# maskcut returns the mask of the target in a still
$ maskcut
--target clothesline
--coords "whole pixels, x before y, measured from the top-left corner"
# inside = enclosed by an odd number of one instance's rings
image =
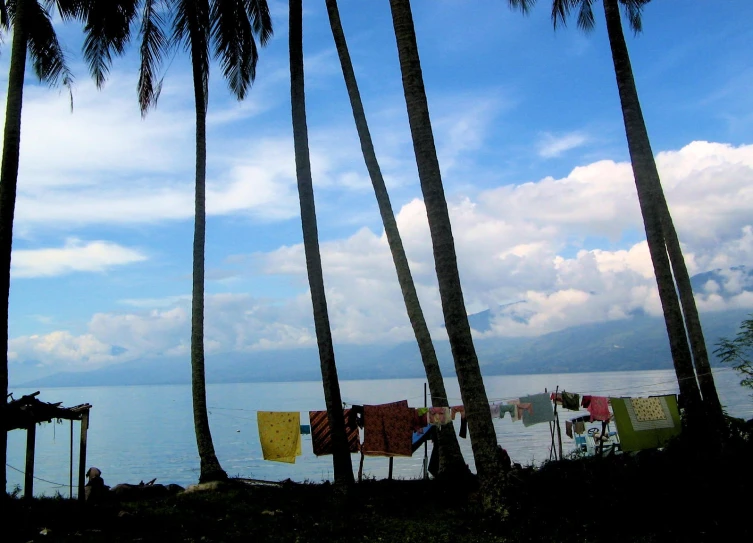
[[[606,396],[608,392],[622,392],[630,390],[651,388],[651,389],[678,382],[677,378],[673,378],[669,380],[645,384],[635,384],[623,387],[607,389],[602,389],[597,392],[583,392],[567,390],[567,392],[583,395],[593,395]],[[256,413],[263,410],[257,410],[241,408],[234,408],[215,406],[208,406],[208,409],[228,411],[239,411],[251,413]],[[541,392],[530,392],[532,393],[509,397],[489,398],[489,403],[495,403],[515,400],[523,396],[535,394]],[[355,400],[353,401],[343,401],[343,406],[363,405],[366,402]],[[226,416],[246,420],[255,420],[247,417],[234,416],[226,413],[217,413]],[[447,398],[437,397],[437,399],[442,399],[462,402],[462,398],[456,397],[449,397]],[[733,368],[718,368],[715,373],[734,371]],[[406,400],[424,399],[423,395],[407,397]],[[687,377],[678,380],[692,379],[697,377]],[[708,375],[708,373],[698,374],[698,377]],[[554,392],[554,389],[550,390],[546,389],[550,392]],[[559,391],[565,391],[564,388]],[[432,395],[428,395],[429,399]]]
[[[593,395],[606,395],[607,392],[617,392],[629,390],[633,390],[639,388],[648,388],[659,387],[668,384],[677,383],[678,379],[676,377],[669,380],[647,384],[635,384],[624,387],[606,389],[602,389],[597,392],[589,392],[566,390],[569,392],[582,395],[586,394]],[[489,398],[489,402],[494,402],[507,401],[515,399],[520,396],[510,397]],[[733,371],[733,368],[719,368],[716,373]],[[453,397],[444,398],[442,397],[437,397],[438,399],[455,400],[462,400],[461,398]],[[695,377],[680,378],[679,380],[695,379]],[[708,373],[698,374],[698,377],[708,375]],[[565,389],[560,390],[564,391]]]
[[[58,487],[64,487],[69,486],[68,484],[58,483],[45,479],[35,476],[33,476],[34,479],[48,483],[54,485]],[[26,475],[25,471],[24,471],[6,463],[6,466],[19,473]]]

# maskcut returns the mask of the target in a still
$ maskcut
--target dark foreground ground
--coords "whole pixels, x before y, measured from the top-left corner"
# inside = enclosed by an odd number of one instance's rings
[[[82,508],[67,499],[7,500],[3,506],[2,541],[140,541],[387,542],[557,541],[564,542],[753,541],[753,448],[749,432],[724,448],[678,442],[661,452],[649,451],[634,455],[561,461],[536,469],[515,470],[506,478],[504,514],[483,514],[475,481],[449,483],[440,481],[364,481],[344,496],[328,484],[296,484],[260,485],[236,480],[217,490],[180,494],[170,497],[124,503],[110,503]]]

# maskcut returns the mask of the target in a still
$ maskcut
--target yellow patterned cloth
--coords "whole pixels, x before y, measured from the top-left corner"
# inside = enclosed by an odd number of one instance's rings
[[[258,429],[264,460],[295,463],[295,457],[302,455],[300,429],[300,412],[276,412],[258,411],[257,416]]]
[[[647,398],[632,398],[631,403],[636,416],[637,422],[663,420],[667,419],[667,416],[658,397],[651,397]]]

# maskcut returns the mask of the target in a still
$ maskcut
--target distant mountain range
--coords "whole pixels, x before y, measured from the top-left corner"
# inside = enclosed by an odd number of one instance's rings
[[[637,313],[626,319],[581,325],[535,337],[501,337],[478,339],[474,341],[483,375],[554,373],[663,369],[671,369],[672,363],[664,324],[661,318]],[[307,381],[321,379],[317,348],[306,348],[209,355],[206,361],[206,374],[208,383]],[[87,372],[54,374],[43,378],[15,384],[19,387],[88,386],[176,384],[190,383],[190,364],[187,356],[138,360]],[[335,348],[340,379],[368,379],[419,378],[425,376],[416,342],[407,342],[395,345],[340,345]],[[753,309],[737,309],[702,314],[705,336],[710,353],[721,336],[734,336],[742,320],[752,313]],[[449,341],[436,341],[435,345],[444,376],[455,376]],[[489,331],[493,314],[488,310],[468,316],[473,328],[480,332]],[[722,272],[718,270],[693,276],[693,287],[699,291],[710,281],[722,282]],[[753,271],[738,266],[739,280],[743,289],[753,291]],[[520,319],[526,319],[525,308],[510,305],[502,310],[513,309]]]

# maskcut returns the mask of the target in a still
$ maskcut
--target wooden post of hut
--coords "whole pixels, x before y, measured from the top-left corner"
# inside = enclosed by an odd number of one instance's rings
[[[32,423],[27,428],[26,458],[25,469],[24,492],[24,498],[29,499],[33,498],[34,463],[35,457],[36,423]]]
[[[85,502],[85,481],[87,434],[89,422],[89,410],[87,409],[82,412],[81,419],[80,442],[78,489],[78,498],[79,502]]]

